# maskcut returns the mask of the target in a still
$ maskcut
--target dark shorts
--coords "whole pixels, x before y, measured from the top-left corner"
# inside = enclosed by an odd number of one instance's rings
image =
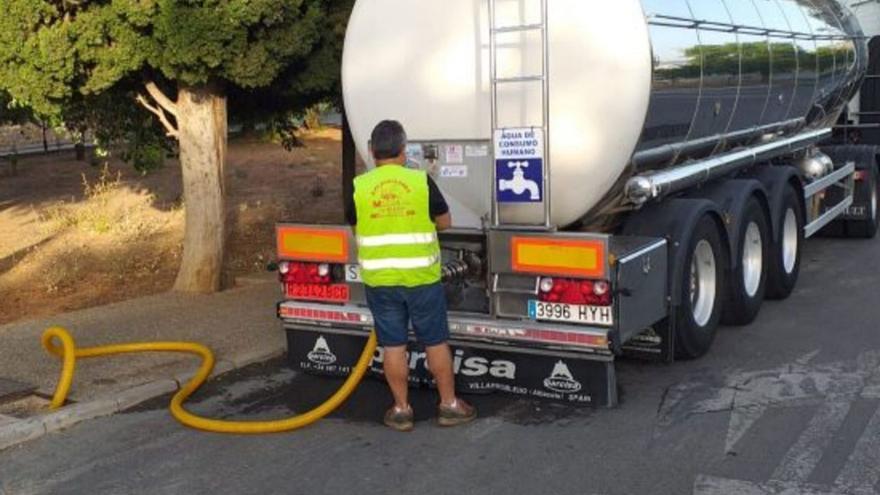
[[[410,288],[404,287],[366,287],[366,298],[374,319],[379,344],[386,347],[407,345],[410,323],[419,342],[426,346],[432,346],[444,343],[449,339],[449,332],[445,292],[441,283]]]

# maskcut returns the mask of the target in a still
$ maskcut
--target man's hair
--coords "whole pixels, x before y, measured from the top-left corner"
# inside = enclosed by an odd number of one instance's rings
[[[377,125],[374,129],[371,136],[371,148],[374,159],[379,160],[385,160],[397,157],[402,154],[406,145],[407,137],[404,128],[399,122],[392,120],[384,120]]]

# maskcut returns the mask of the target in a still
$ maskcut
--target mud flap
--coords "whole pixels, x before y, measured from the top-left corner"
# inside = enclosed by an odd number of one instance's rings
[[[651,361],[671,363],[674,359],[674,325],[661,325],[659,324],[647,329],[630,339],[627,343],[622,346],[623,353],[625,357]]]
[[[617,405],[617,390],[613,356],[586,356],[560,351],[552,351],[517,349],[451,340],[456,376],[457,390],[462,393],[480,394],[502,392],[524,397],[582,406],[610,407]],[[366,336],[363,332],[312,328],[286,328],[288,347],[288,363],[293,368],[311,374],[333,376],[346,376],[355,364],[366,342]],[[427,367],[424,349],[412,342],[409,347],[410,382],[413,387],[433,387],[433,380]],[[371,364],[370,376],[381,378],[383,352],[379,347]]]

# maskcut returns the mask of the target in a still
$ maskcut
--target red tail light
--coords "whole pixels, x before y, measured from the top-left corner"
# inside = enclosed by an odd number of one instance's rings
[[[280,281],[283,283],[286,296],[291,299],[327,302],[347,302],[350,298],[350,289],[346,283],[333,283],[337,281],[344,282],[344,276],[339,275],[341,265],[336,265],[336,271],[333,265],[323,263],[293,262],[284,261],[280,263],[278,268]]]
[[[582,305],[603,306],[610,306],[612,302],[611,286],[609,282],[604,280],[586,280],[562,278],[543,278],[540,283],[539,299],[544,302],[553,302]]]
[[[326,264],[299,262],[281,262],[279,265],[279,273],[281,281],[287,283],[326,284],[332,284],[331,269],[330,265]]]

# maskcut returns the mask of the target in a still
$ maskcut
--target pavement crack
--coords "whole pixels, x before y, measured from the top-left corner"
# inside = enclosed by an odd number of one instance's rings
[[[665,387],[663,391],[656,412],[656,416],[658,420],[660,416],[667,399],[669,393],[673,385],[668,385],[670,386]]]

